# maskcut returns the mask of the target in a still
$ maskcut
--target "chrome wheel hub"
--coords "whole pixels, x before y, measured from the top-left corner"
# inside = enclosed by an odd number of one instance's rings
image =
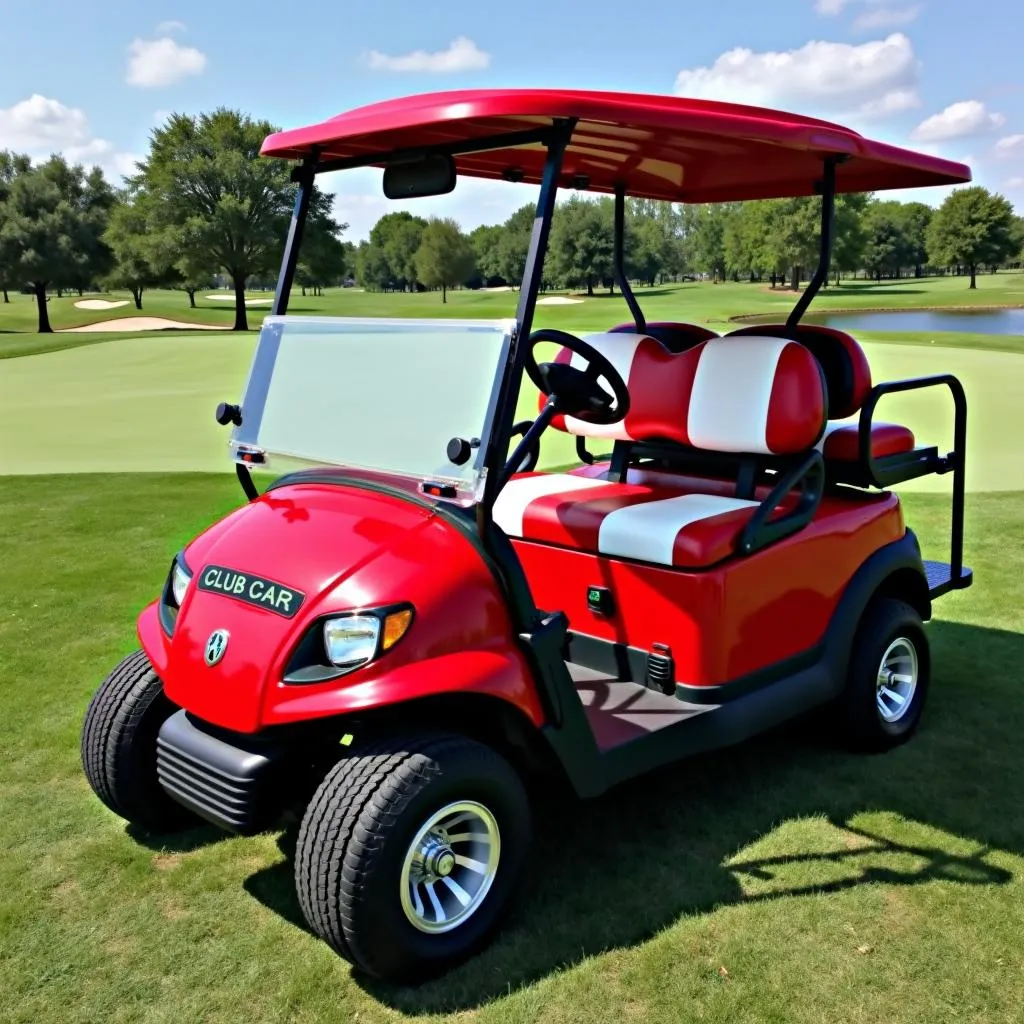
[[[400,883],[401,904],[406,917],[417,930],[430,933],[447,932],[464,923],[482,904],[496,875],[500,854],[500,836],[496,819],[484,805],[470,800],[447,805],[435,813],[421,826],[406,853]]]
[[[918,660],[916,650],[911,640],[900,637],[891,643],[882,658],[876,681],[876,705],[881,718],[888,723],[894,723],[900,720],[910,708],[918,681]]]

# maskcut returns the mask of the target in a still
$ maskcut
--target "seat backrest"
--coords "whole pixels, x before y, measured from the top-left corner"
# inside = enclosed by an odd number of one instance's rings
[[[800,344],[789,339],[765,337],[711,338],[681,353],[671,353],[658,340],[645,335],[607,333],[587,336],[584,340],[608,358],[626,383],[630,394],[630,408],[624,420],[610,425],[593,425],[572,416],[555,416],[552,426],[579,436],[625,441],[666,440],[712,452],[776,455],[794,454],[812,449],[823,433],[827,410],[822,374],[812,354]],[[564,348],[556,359],[583,368],[586,360]]]
[[[684,323],[666,322],[647,323],[642,333],[659,341],[671,352],[681,352],[693,347],[703,341],[720,336],[714,331],[700,325]],[[636,323],[624,323],[611,328],[611,333],[637,333]]]
[[[793,339],[809,350],[819,363],[825,378],[829,419],[845,419],[859,411],[872,387],[871,371],[864,350],[849,334],[829,327],[811,324],[798,324],[793,328],[783,325],[752,325],[729,333],[726,337],[762,336]]]

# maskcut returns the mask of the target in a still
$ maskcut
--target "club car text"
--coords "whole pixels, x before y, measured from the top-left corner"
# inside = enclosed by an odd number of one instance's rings
[[[210,564],[201,571],[198,586],[201,590],[223,594],[269,610],[289,618],[294,617],[306,596],[301,592],[265,578]]]

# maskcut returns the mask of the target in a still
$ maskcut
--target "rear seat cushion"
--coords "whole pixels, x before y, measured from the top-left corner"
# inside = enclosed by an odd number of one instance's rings
[[[859,462],[859,424],[855,423],[830,423],[826,428],[825,434],[817,446],[826,461]],[[871,433],[871,443],[872,457],[876,459],[912,451],[915,445],[915,437],[910,429],[901,425],[889,423],[873,423]]]
[[[618,484],[570,474],[527,474],[512,479],[500,493],[493,509],[494,522],[510,536],[620,558],[682,568],[706,567],[735,554],[740,533],[760,503],[717,495],[687,493],[633,484]]]
[[[731,332],[727,337],[757,336],[782,337],[797,341],[811,352],[818,362],[825,377],[830,419],[843,419],[854,414],[860,409],[872,387],[870,367],[862,348],[849,334],[835,329],[813,324],[799,324],[793,328],[783,325],[753,325]]]
[[[551,425],[573,434],[621,441],[666,440],[710,451],[757,454],[792,454],[811,449],[820,438],[825,424],[826,408],[821,372],[813,356],[798,343],[787,339],[764,337],[709,339],[682,353],[670,353],[662,344],[649,336],[608,333],[588,336],[584,339],[610,360],[629,388],[631,404],[624,421],[599,427],[570,416],[556,416]],[[556,359],[583,368],[587,364],[584,358],[563,348]]]

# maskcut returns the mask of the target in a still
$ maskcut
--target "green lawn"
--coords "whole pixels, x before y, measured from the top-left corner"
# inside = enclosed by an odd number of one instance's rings
[[[294,834],[229,839],[202,828],[160,845],[133,835],[90,794],[78,763],[79,726],[88,697],[109,667],[134,645],[133,616],[158,590],[170,555],[186,538],[239,501],[234,482],[220,475],[8,477],[0,489],[0,675],[4,713],[0,721],[0,843],[0,1020],[14,1024],[89,1022],[415,1021],[682,1022],[1018,1022],[1024,999],[1024,811],[1015,782],[1024,771],[1024,709],[1018,687],[1024,652],[1024,613],[1017,598],[1023,567],[1024,502],[1019,494],[972,494],[968,508],[968,558],[977,571],[977,587],[942,600],[930,630],[935,652],[936,680],[921,733],[909,745],[883,757],[862,758],[831,750],[804,725],[659,773],[586,805],[542,799],[531,875],[510,927],[490,950],[441,981],[413,991],[365,984],[302,928],[286,858]],[[941,550],[947,506],[934,495],[911,495],[907,516],[935,552]]]
[[[133,617],[157,593],[173,551],[241,500],[212,411],[216,401],[237,398],[251,357],[254,333],[32,334],[35,309],[14,295],[11,307],[0,305],[0,773],[0,1022],[18,1024],[82,1022],[424,1021],[525,1022],[854,1022],[1019,1024],[1024,997],[1024,808],[1014,783],[1024,771],[1024,706],[1018,692],[1024,648],[1020,579],[1024,576],[1024,465],[1017,440],[1024,432],[1024,339],[974,335],[872,335],[866,347],[877,379],[951,371],[963,378],[970,401],[966,559],[978,574],[975,588],[943,599],[930,628],[937,676],[922,731],[910,745],[882,758],[858,758],[832,750],[804,724],[665,771],[585,805],[540,799],[536,850],[522,904],[496,945],[451,976],[415,991],[363,983],[302,927],[287,859],[294,833],[232,839],[202,828],[162,845],[131,833],[90,794],[78,762],[79,728],[88,697],[114,662],[134,646]],[[819,307],[1024,304],[1024,275],[999,274],[969,293],[964,279],[845,285]],[[319,300],[296,297],[294,313],[507,317],[516,299],[508,293],[455,293],[446,308],[435,295],[387,297],[336,291]],[[788,309],[793,297],[750,285],[699,284],[640,292],[649,317],[720,322],[736,314]],[[948,443],[950,422],[944,394],[893,399],[879,414],[908,422],[922,439]],[[539,308],[538,325],[597,331],[625,318],[620,298]],[[905,508],[930,557],[945,558],[948,498],[911,489]],[[183,293],[147,294],[143,314],[230,323],[231,304],[206,301],[191,315]],[[55,298],[50,309],[57,327],[105,318]],[[571,460],[569,439],[552,431],[543,442],[548,465]],[[945,478],[922,483],[947,490]]]

